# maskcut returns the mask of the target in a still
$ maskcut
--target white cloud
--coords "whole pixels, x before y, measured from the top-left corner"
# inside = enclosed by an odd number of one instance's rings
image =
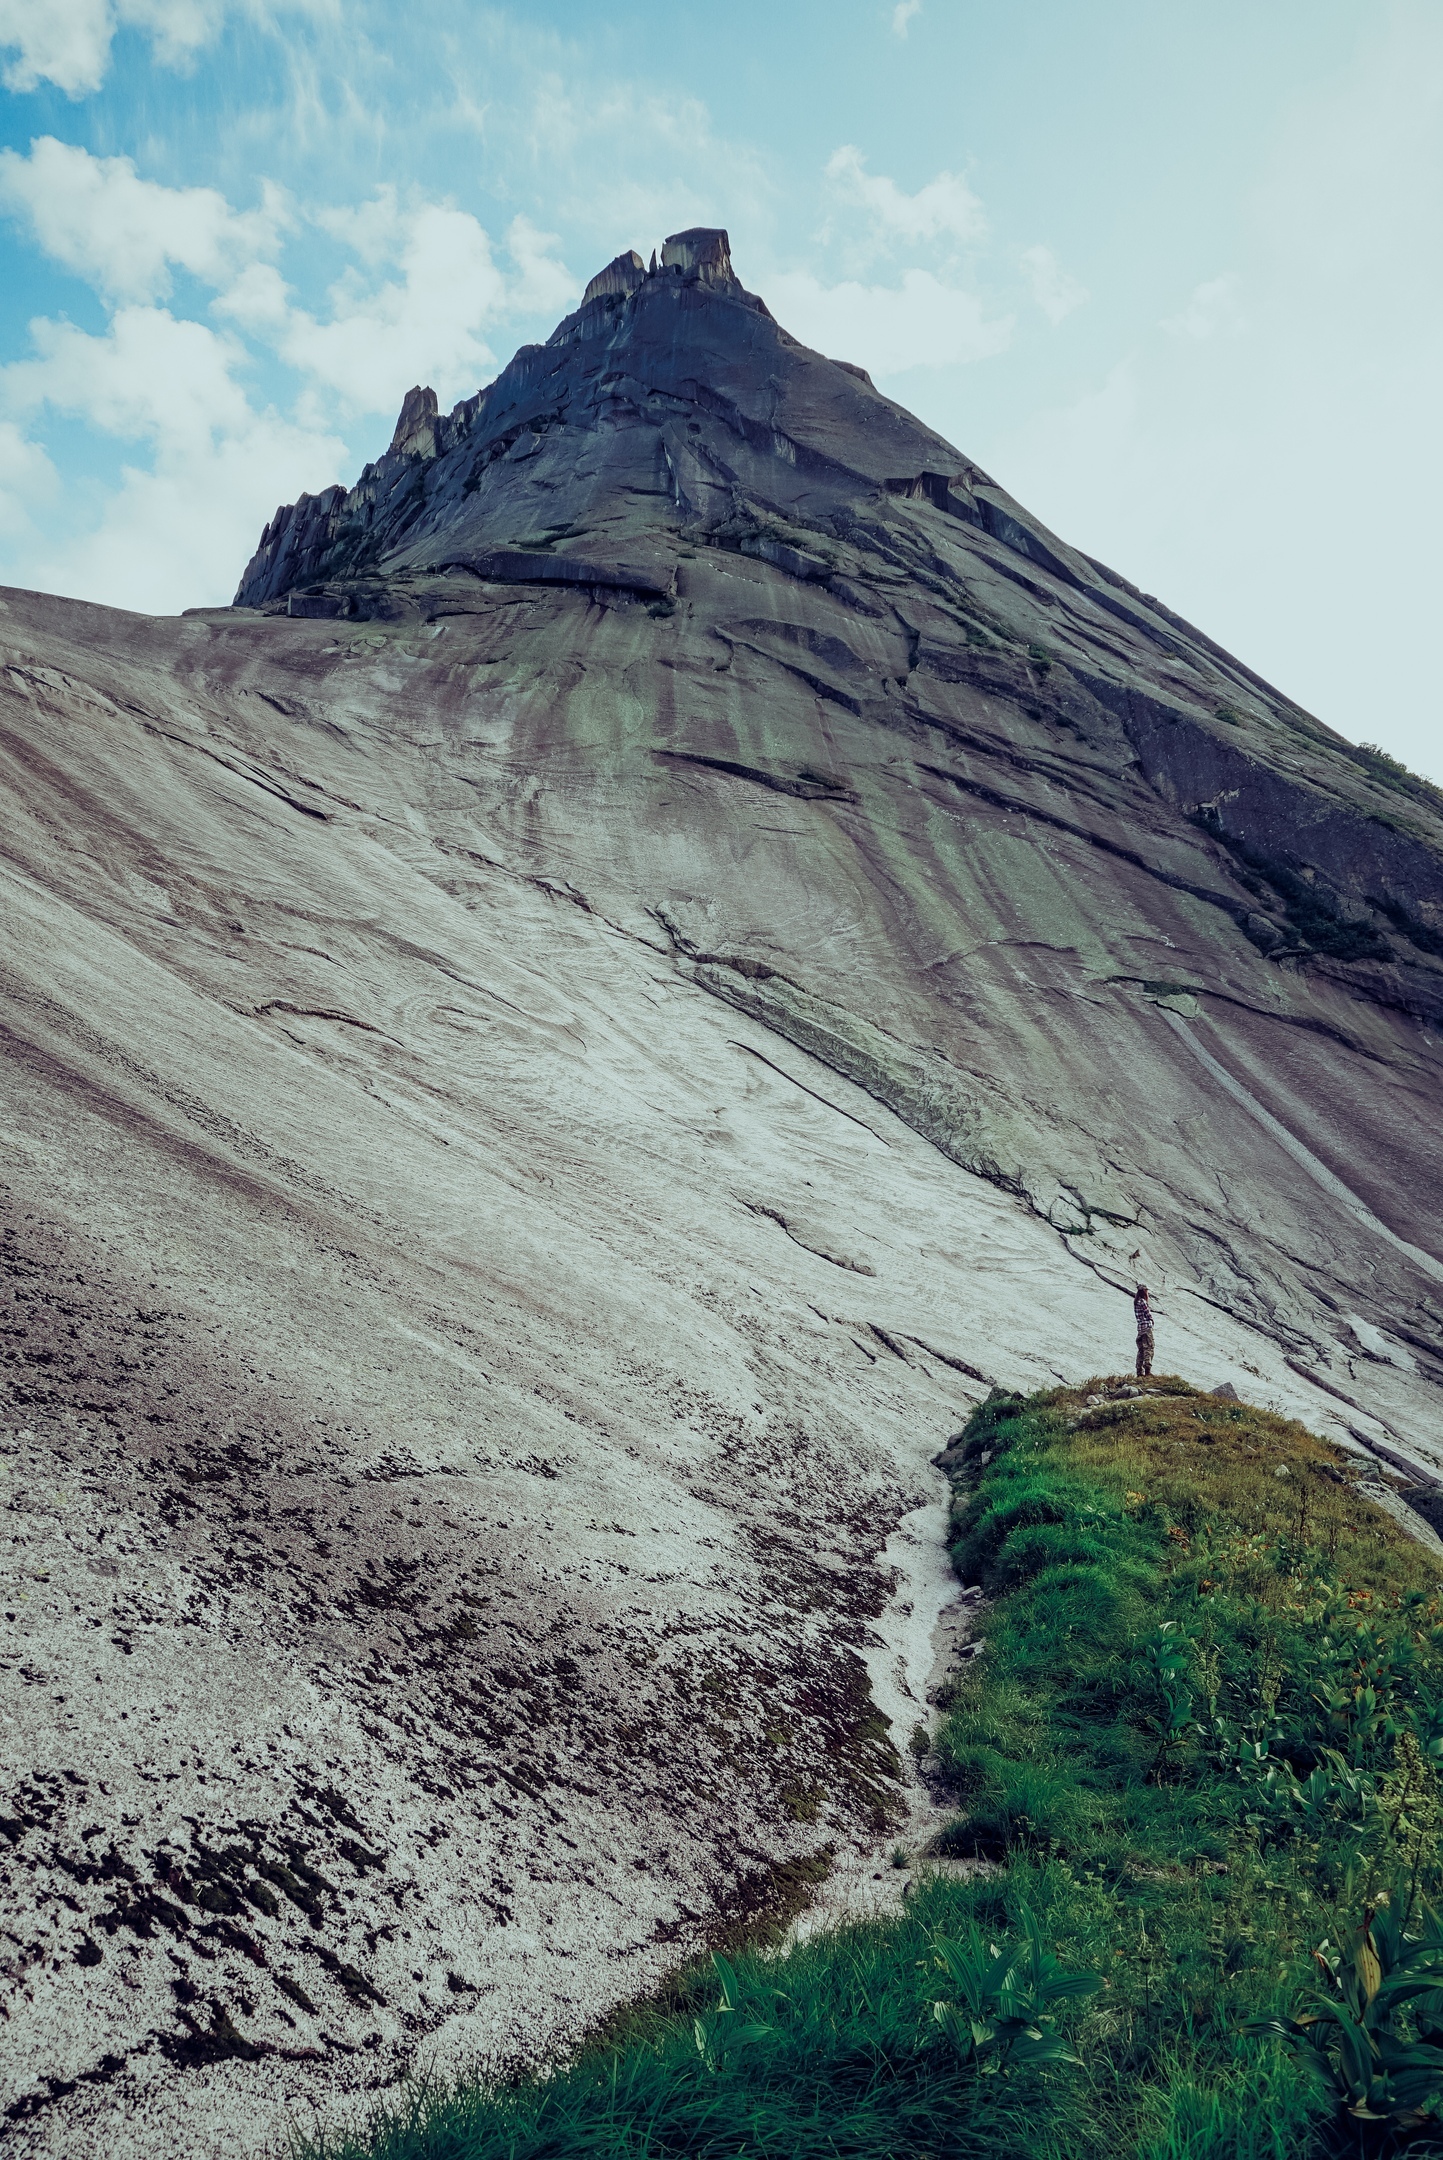
[[[293,307],[290,291],[272,260],[294,222],[278,189],[264,183],[261,209],[239,213],[213,188],[171,188],[141,177],[128,157],[101,158],[48,136],[33,143],[29,157],[0,149],[0,206],[25,219],[45,253],[122,306],[166,298],[178,268],[219,289],[215,312],[272,348],[326,392],[338,392],[354,411],[389,410],[413,380],[432,381],[445,399],[470,393],[495,363],[483,329],[504,314],[560,313],[579,296],[579,284],[558,257],[559,240],[521,216],[514,218],[504,241],[510,274],[495,261],[489,236],[474,216],[440,203],[402,204],[395,188],[382,188],[366,203],[319,210],[311,219],[358,259],[330,288],[328,318]]]
[[[338,469],[345,447],[333,437],[294,426],[273,413],[254,415],[244,433],[219,435],[201,456],[184,460],[161,454],[149,468],[126,467],[120,487],[108,497],[100,523],[48,559],[41,555],[27,575],[37,587],[151,613],[175,613],[188,606],[228,604],[265,525],[279,503],[293,500],[303,486],[314,494]]]
[[[283,330],[290,311],[290,289],[273,264],[256,262],[248,266],[212,304],[212,311],[231,318],[244,330],[259,336]]]
[[[143,30],[150,35],[156,59],[171,67],[183,66],[218,33],[225,13],[224,0],[114,0],[117,21]]]
[[[983,205],[960,176],[942,171],[914,194],[905,193],[892,178],[867,173],[863,155],[855,145],[843,145],[830,158],[824,171],[842,199],[866,210],[879,230],[897,239],[914,241],[952,238],[961,241],[979,241],[987,230]]]
[[[22,93],[36,89],[42,81],[50,81],[73,97],[99,88],[106,69],[115,20],[107,0],[0,0],[0,46],[17,49],[17,57],[6,65],[3,78],[7,88]]]
[[[0,47],[15,49],[16,57],[5,66],[3,80],[10,90],[29,93],[48,80],[73,98],[98,90],[107,72],[113,37],[123,23],[149,34],[156,58],[168,66],[183,65],[216,34],[224,13],[223,0],[0,0]]]
[[[1226,275],[1198,284],[1182,310],[1162,322],[1161,327],[1174,337],[1199,342],[1220,336],[1237,335],[1247,326],[1238,298],[1238,280],[1233,274]]]
[[[48,404],[65,413],[81,416],[113,436],[169,442],[183,454],[197,450],[217,432],[243,427],[249,408],[244,390],[233,375],[242,352],[200,322],[177,320],[162,308],[135,306],[118,310],[106,335],[90,335],[71,324],[41,319],[30,326],[37,356],[0,369],[0,399],[11,412],[33,412]]]
[[[733,232],[769,230],[778,204],[774,162],[744,139],[718,134],[706,104],[692,96],[651,94],[640,83],[570,83],[549,71],[539,77],[526,107],[527,155],[549,176],[548,199],[564,208],[570,228],[595,235],[596,247],[586,269],[595,271],[620,250],[632,245],[645,256],[665,235],[696,225],[727,225]]]
[[[633,81],[601,86],[583,80],[572,86],[552,72],[539,78],[530,105],[529,133],[535,151],[552,158],[574,154],[584,143],[601,140],[636,151],[661,146],[672,153],[705,154],[717,147],[710,112],[699,98],[660,95]]]
[[[1020,259],[1021,266],[1028,278],[1034,302],[1055,327],[1089,298],[1086,287],[1063,269],[1051,249],[1043,245],[1036,245],[1024,251]]]
[[[27,547],[26,582],[130,607],[159,611],[227,599],[276,501],[294,496],[301,473],[313,491],[339,470],[344,445],[325,433],[296,426],[273,411],[254,411],[236,375],[244,350],[201,323],[177,320],[161,308],[135,306],[119,310],[107,334],[95,337],[66,324],[42,321],[32,325],[37,357],[0,368],[0,404],[21,415],[49,406],[116,438],[146,445],[152,457],[148,469],[128,465],[97,526],[51,554]],[[10,427],[0,427],[0,454],[11,441],[31,501],[45,489],[44,453]]]
[[[323,323],[304,311],[294,311],[278,341],[283,357],[361,411],[389,411],[409,385],[420,380],[434,384],[444,404],[475,389],[495,359],[481,332],[506,306],[507,281],[495,262],[487,232],[471,214],[434,204],[403,212],[385,190],[380,197],[354,211],[328,213],[325,222],[373,267],[389,263],[402,274],[370,289],[356,273],[348,273],[331,288],[332,319]]]
[[[46,135],[33,142],[29,158],[0,149],[0,205],[26,220],[45,252],[114,300],[135,301],[165,297],[171,289],[171,265],[189,271],[211,285],[222,285],[246,264],[277,249],[284,216],[279,191],[266,186],[261,210],[237,213],[213,188],[170,188],[140,177],[129,157],[102,158]]]
[[[1011,316],[988,320],[977,296],[943,282],[929,271],[915,268],[904,271],[899,287],[867,286],[853,280],[828,288],[807,271],[784,272],[768,281],[774,311],[790,330],[817,349],[864,366],[873,374],[890,375],[918,366],[939,366],[983,359],[1007,349],[1015,322]]]
[[[360,204],[324,207],[313,212],[313,222],[338,240],[365,264],[374,269],[397,260],[404,247],[407,233],[407,220],[394,185],[381,185],[369,200]]]
[[[559,259],[560,236],[538,230],[524,215],[518,215],[507,230],[505,246],[518,274],[508,293],[508,312],[519,314],[562,315],[580,299],[582,285]]]
[[[893,34],[901,39],[906,39],[911,21],[921,12],[922,0],[898,0],[892,11],[891,26]]]
[[[28,530],[32,510],[53,500],[59,489],[59,478],[43,447],[27,438],[14,423],[0,421],[0,539],[13,540]]]
[[[390,411],[413,381],[436,386],[443,406],[476,389],[496,360],[483,332],[504,316],[559,313],[579,298],[580,283],[557,257],[558,240],[519,215],[508,229],[504,246],[516,273],[509,277],[497,263],[487,231],[471,214],[433,203],[403,208],[394,189],[383,188],[366,204],[320,212],[316,220],[356,254],[372,275],[369,281],[352,269],[331,287],[329,321],[298,310],[288,315],[276,341],[282,356],[360,411]],[[281,306],[278,291],[254,277],[221,304],[239,318],[260,325],[259,309]],[[388,267],[401,274],[377,284],[374,279]]]

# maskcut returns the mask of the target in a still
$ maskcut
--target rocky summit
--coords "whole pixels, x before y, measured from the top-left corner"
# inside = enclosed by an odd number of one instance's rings
[[[14,590],[0,596],[4,1277],[3,1942],[6,2137],[16,2154],[241,2156],[362,2110],[409,2072],[529,2059],[570,2040],[740,1919],[791,1912],[811,1885],[870,1851],[898,1801],[948,1588],[937,1455],[987,1389],[1074,1383],[1131,1363],[1133,1285],[1152,1286],[1160,1368],[1287,1413],[1409,1479],[1424,1514],[1439,1471],[1443,795],[1323,726],[1165,606],[1047,531],[990,477],[845,364],[804,349],[737,280],[724,232],[696,229],[607,265],[554,334],[445,416],[427,387],[407,393],[390,449],[358,479],[278,511],[227,608],[153,619]]]

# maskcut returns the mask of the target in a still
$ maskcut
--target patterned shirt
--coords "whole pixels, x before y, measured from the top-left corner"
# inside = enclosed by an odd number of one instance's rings
[[[1144,1294],[1134,1298],[1134,1308],[1139,1338],[1153,1332],[1153,1316],[1149,1300]]]

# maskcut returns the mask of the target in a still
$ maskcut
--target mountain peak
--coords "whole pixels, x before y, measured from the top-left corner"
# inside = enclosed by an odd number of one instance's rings
[[[862,369],[818,355],[787,334],[735,275],[726,229],[695,227],[670,235],[648,268],[635,250],[623,251],[590,280],[581,303],[542,345],[523,346],[490,385],[443,416],[431,389],[408,391],[389,447],[349,491],[333,488],[279,509],[239,584],[237,605],[274,606],[304,587],[438,571],[512,549],[586,555],[590,561],[635,560],[638,547],[674,548],[679,536],[779,518],[834,531],[887,491],[917,492],[930,472],[944,491],[972,471],[960,453],[876,391]]]
[[[636,291],[650,277],[673,273],[698,282],[716,285],[738,285],[730,257],[729,236],[725,229],[696,227],[666,238],[659,259],[653,250],[650,269],[636,250],[630,249],[617,256],[589,281],[583,296],[582,307],[614,294],[624,297]]]
[[[7,2004],[8,2107],[34,2152],[258,2155],[297,2110],[330,2121],[364,2078],[394,2092],[422,2047],[450,2061],[569,2031],[706,1942],[797,1856],[870,1851],[888,1787],[878,1716],[921,1706],[946,1549],[931,1464],[970,1403],[1130,1363],[1137,1281],[1155,1288],[1159,1365],[1275,1407],[1424,1488],[1443,1477],[1443,798],[1385,758],[1341,741],[1176,615],[1048,532],[982,470],[843,363],[806,350],[736,281],[724,232],[697,228],[610,263],[565,321],[447,415],[420,384],[360,481],[287,506],[266,531],[235,608],[162,619],[6,590],[0,677],[6,1157],[0,1191],[6,1455],[20,1537],[8,1603],[22,1767],[3,1920],[27,1978]],[[1367,1501],[1338,1464],[1297,1495],[1326,1524]],[[859,1648],[872,1630],[917,1652],[909,1696],[889,1651],[874,1705]],[[1087,1423],[1153,1413],[1113,1388]],[[695,1714],[724,1685],[737,1721]]]
[[[729,237],[726,230],[698,227],[670,236],[664,243],[661,258],[661,268],[696,277],[708,283],[736,282],[730,259]]]

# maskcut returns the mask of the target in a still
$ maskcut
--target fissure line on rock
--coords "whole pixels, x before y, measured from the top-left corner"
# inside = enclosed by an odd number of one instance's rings
[[[1355,1194],[1206,1050],[1180,1016],[1162,1007],[1163,1016],[1197,1059],[1224,1090],[1280,1144],[1316,1184],[1374,1234],[1436,1282],[1443,1283],[1443,1262],[1397,1235]]]

